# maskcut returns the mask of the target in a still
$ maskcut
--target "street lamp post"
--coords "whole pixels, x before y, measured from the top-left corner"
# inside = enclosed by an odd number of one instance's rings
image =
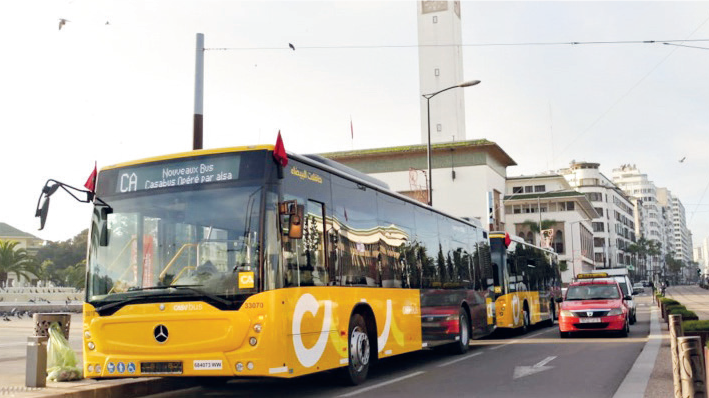
[[[427,150],[428,178],[428,205],[432,207],[432,192],[431,147],[431,137],[430,114],[430,99],[435,96],[445,91],[455,88],[463,88],[479,84],[482,81],[478,80],[473,80],[449,87],[433,93],[421,95],[427,100],[427,119],[428,135]]]

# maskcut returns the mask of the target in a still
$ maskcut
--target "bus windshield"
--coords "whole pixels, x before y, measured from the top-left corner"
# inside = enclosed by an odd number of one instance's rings
[[[100,313],[103,306],[120,307],[121,303],[203,300],[226,310],[259,290],[259,228],[264,185],[216,184],[210,187],[200,186],[119,195],[101,198],[112,207],[108,215],[101,216],[102,206],[96,206],[92,221],[92,232],[88,263],[88,302],[96,306]],[[102,241],[101,233],[106,234],[108,238]]]

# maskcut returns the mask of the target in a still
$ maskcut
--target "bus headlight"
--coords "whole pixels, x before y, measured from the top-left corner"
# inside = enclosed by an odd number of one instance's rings
[[[90,350],[94,350],[95,348],[95,344],[92,342],[88,342],[88,344],[87,345]]]
[[[101,373],[101,369],[102,369],[100,364],[96,364],[94,368],[94,372],[99,374]]]
[[[254,365],[253,362],[248,362],[247,364],[247,368],[248,370],[252,370],[254,369]]]
[[[85,331],[84,335],[86,339],[90,339],[91,337],[91,335],[89,331],[87,331],[89,330]]]
[[[255,337],[251,337],[249,340],[249,343],[251,346],[255,346],[257,343],[257,339]]]
[[[258,323],[253,326],[253,330],[257,333],[260,333],[262,329],[262,325],[259,323]]]
[[[236,367],[236,371],[238,372],[242,372],[243,370],[243,364],[241,362],[237,362]]]

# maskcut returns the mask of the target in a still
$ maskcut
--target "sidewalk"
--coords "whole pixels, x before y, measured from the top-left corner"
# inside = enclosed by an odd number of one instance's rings
[[[75,398],[94,397],[137,397],[190,387],[194,385],[194,381],[189,379],[165,378],[158,377],[103,380],[99,381],[88,379],[72,382],[48,382],[46,388],[25,388],[26,346],[27,337],[34,334],[34,323],[30,317],[26,316],[19,317],[13,316],[7,321],[0,320],[0,397],[40,398],[55,397]],[[82,332],[81,313],[72,314],[69,341],[81,363]]]
[[[674,393],[674,389],[672,371],[672,361],[671,356],[668,325],[662,319],[658,319],[661,333],[658,337],[660,342],[660,348],[655,361],[654,367],[649,380],[645,391],[644,398],[657,398],[672,397]],[[666,291],[666,297],[674,299],[685,305],[688,309],[695,312],[700,320],[709,320],[709,290],[702,289],[696,285],[687,285],[685,286],[670,286]],[[655,306],[655,312],[658,318],[662,316],[659,313],[659,308]],[[650,340],[654,339],[651,331]]]

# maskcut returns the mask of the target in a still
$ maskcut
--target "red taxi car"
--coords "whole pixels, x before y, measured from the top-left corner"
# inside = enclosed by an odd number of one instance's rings
[[[611,331],[619,333],[623,338],[629,334],[629,309],[625,303],[621,288],[615,280],[601,279],[591,279],[581,279],[569,285],[564,298],[561,302],[558,322],[560,337],[565,338],[570,336],[572,332],[593,331]]]

